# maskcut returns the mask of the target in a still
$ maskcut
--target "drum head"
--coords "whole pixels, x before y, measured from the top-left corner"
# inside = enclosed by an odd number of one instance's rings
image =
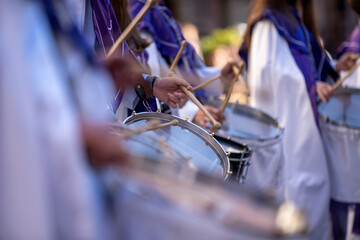
[[[338,91],[337,90],[328,102],[323,102],[318,108],[320,116],[326,121],[338,125],[345,126],[351,128],[355,128],[360,129],[360,110],[359,112],[360,104],[360,90],[358,89],[345,88]]]
[[[179,121],[179,125],[164,128],[149,132],[143,133],[139,136],[143,135],[150,136],[156,139],[160,139],[187,158],[190,164],[197,170],[202,171],[211,175],[227,179],[230,168],[230,163],[225,151],[219,143],[214,138],[201,128],[189,122],[173,116],[161,113],[140,113],[130,117],[123,122],[131,128],[141,128],[148,124],[149,121],[154,120],[160,121],[162,123],[166,123],[175,119]]]
[[[254,140],[258,140],[262,141],[274,139],[279,137],[283,134],[283,130],[276,121],[268,115],[260,111],[250,107],[246,105],[242,105],[237,103],[229,103],[225,111],[226,119],[223,125],[222,131],[225,131],[227,135],[238,138],[245,139]],[[217,101],[209,104],[218,107],[222,105],[222,101]]]

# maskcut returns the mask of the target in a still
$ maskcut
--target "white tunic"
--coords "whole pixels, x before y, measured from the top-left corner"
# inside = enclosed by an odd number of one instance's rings
[[[18,10],[11,14],[14,18],[9,17],[0,22],[6,25],[10,22],[14,23],[17,28],[2,26],[3,34],[0,39],[2,46],[8,46],[0,51],[0,62],[3,69],[1,79],[1,105],[0,124],[1,135],[0,142],[0,196],[0,239],[100,239],[99,230],[100,219],[99,215],[100,209],[91,172],[88,168],[84,154],[80,132],[79,119],[75,111],[72,93],[57,46],[46,17],[42,11],[42,6],[37,2],[22,1]],[[13,9],[1,6],[0,9],[8,10]]]
[[[249,71],[248,80],[251,96],[250,101],[252,106],[263,111],[272,116],[285,128],[283,143],[285,162],[285,198],[295,202],[308,215],[308,226],[311,233],[311,239],[328,239],[328,227],[329,181],[328,172],[323,145],[321,141],[320,133],[316,125],[303,75],[297,66],[286,41],[280,36],[275,27],[270,21],[260,21],[254,28],[252,36],[249,60]]]

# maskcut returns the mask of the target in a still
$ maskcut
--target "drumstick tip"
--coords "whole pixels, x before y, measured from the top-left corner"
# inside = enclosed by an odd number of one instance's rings
[[[175,120],[171,121],[171,123],[172,126],[176,126],[180,123],[179,122],[178,120]]]

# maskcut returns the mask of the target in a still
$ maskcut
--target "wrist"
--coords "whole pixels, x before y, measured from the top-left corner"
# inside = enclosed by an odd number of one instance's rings
[[[155,83],[158,78],[157,76],[149,75],[145,78],[145,80],[150,87],[152,91],[152,97],[154,94],[154,89]]]

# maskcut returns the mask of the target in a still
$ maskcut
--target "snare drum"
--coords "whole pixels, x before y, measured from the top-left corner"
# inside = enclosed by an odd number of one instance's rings
[[[287,214],[286,209],[282,208],[264,198],[249,192],[239,191],[238,187],[227,183],[226,184],[211,176],[198,172],[188,179],[180,181],[174,178],[167,176],[162,172],[149,172],[136,169],[120,169],[120,171],[107,172],[107,177],[105,183],[112,200],[112,214],[114,222],[114,235],[121,239],[156,239],[160,240],[171,239],[250,239],[254,240],[277,239],[293,234],[302,234],[305,230],[306,224],[305,219],[300,212]],[[290,224],[293,232],[288,232]]]
[[[236,103],[229,103],[225,110],[226,120],[223,124],[222,128],[217,134],[230,140],[246,145],[253,151],[251,159],[251,166],[248,171],[244,188],[251,188],[257,191],[272,195],[281,201],[283,198],[284,185],[283,180],[283,172],[282,168],[284,160],[282,145],[281,143],[283,136],[284,129],[280,127],[277,121],[268,115],[249,106]],[[218,101],[210,104],[214,106],[221,106],[222,101]]]
[[[121,146],[126,149],[131,158],[131,162],[134,167],[146,169],[148,171],[163,169],[163,172],[167,173],[174,177],[177,177],[185,171],[191,171],[188,164],[188,158],[164,142],[159,139],[152,136],[146,135],[132,135],[129,137],[124,137],[128,130],[126,126],[113,125],[113,129],[109,132],[114,135],[120,136]]]
[[[180,123],[176,126],[172,126],[144,133],[139,136],[144,135],[157,139],[160,139],[187,158],[191,166],[195,169],[204,172],[213,176],[219,177],[225,180],[229,177],[230,171],[230,162],[223,147],[208,133],[203,129],[192,123],[177,117],[171,115],[160,113],[140,113],[129,117],[124,122],[129,128],[139,128],[145,126],[149,121],[156,120],[162,123],[167,123],[173,120],[177,120]]]
[[[248,169],[251,163],[251,158],[252,152],[247,146],[231,140],[226,136],[222,136],[219,134],[215,134],[215,136],[214,136],[218,142],[222,145],[227,152],[229,157],[230,163],[230,170],[232,173],[230,179],[236,182],[244,183],[245,180],[247,175]]]
[[[322,135],[328,162],[331,185],[331,195],[333,199],[341,202],[360,203],[360,176],[359,172],[360,166],[360,90],[345,88],[335,92],[329,102],[324,102],[318,107],[320,118],[320,126],[322,131]]]

